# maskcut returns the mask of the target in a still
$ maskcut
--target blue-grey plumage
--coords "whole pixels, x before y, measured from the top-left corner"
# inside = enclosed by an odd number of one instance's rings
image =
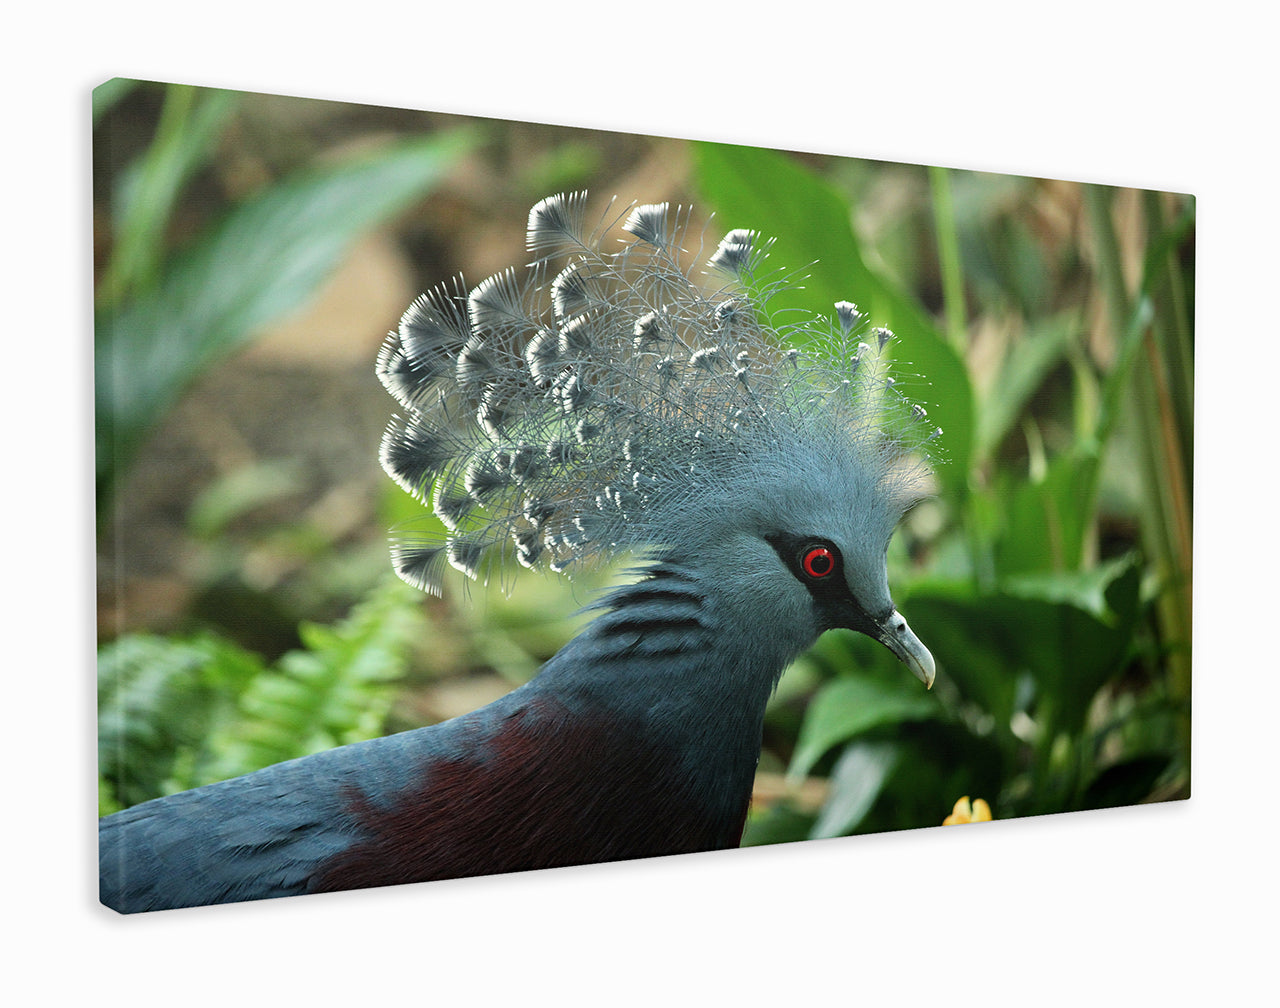
[[[744,633],[702,574],[662,563],[600,604],[608,610],[557,654],[530,683],[476,712],[446,722],[282,763],[242,777],[143,803],[100,821],[100,899],[123,913],[288,896],[342,889],[736,846],[750,796],[764,707],[783,653],[759,648],[731,668],[718,664],[736,653],[715,646],[722,635]],[[411,830],[397,825],[397,816],[411,820]],[[756,751],[739,743],[756,738]]]
[[[850,302],[836,304],[834,319],[772,323],[767,302],[784,281],[763,272],[769,246],[754,230],[732,230],[708,259],[709,288],[694,283],[681,246],[689,212],[654,204],[629,208],[621,227],[635,239],[614,254],[600,250],[607,227],[586,233],[585,193],[543,199],[530,213],[528,246],[538,257],[524,280],[507,270],[469,290],[458,280],[416,299],[378,356],[378,374],[404,410],[387,428],[380,457],[389,474],[440,516],[444,531],[434,538],[400,538],[392,544],[396,570],[410,583],[438,593],[446,563],[474,578],[486,578],[504,558],[570,575],[586,564],[632,555],[638,576],[595,604],[600,614],[526,685],[493,704],[453,721],[292,761],[238,779],[143,804],[101,821],[102,901],[126,912],[736,846],[745,822],[768,699],[787,665],[829,628],[850,627],[884,643],[929,687],[934,661],[891,602],[886,563],[888,541],[927,473],[922,448],[932,436],[924,409],[903,399],[879,356],[889,337]]]

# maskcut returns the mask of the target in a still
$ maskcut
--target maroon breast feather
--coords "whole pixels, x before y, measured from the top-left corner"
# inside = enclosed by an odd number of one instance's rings
[[[549,698],[537,698],[503,718],[486,743],[460,756],[434,756],[424,764],[417,784],[388,800],[375,800],[354,787],[346,790],[347,810],[360,827],[362,839],[321,866],[312,885],[315,891],[335,891],[736,847],[741,837],[750,794],[726,814],[717,814],[698,795],[697,772],[674,751],[613,718],[584,716]]]

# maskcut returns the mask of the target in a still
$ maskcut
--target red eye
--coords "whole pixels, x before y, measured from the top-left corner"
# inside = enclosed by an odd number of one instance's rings
[[[817,579],[825,578],[833,572],[836,566],[834,553],[825,546],[813,546],[806,550],[801,561],[803,569],[808,576]]]

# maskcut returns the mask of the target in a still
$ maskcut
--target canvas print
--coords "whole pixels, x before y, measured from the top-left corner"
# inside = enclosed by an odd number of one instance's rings
[[[118,79],[93,93],[100,901],[115,911],[134,913],[1113,807],[1189,797],[1195,199],[1184,194]]]

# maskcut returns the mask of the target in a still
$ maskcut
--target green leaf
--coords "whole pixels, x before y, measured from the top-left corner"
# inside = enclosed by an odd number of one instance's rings
[[[1049,737],[1061,731],[1076,734],[1082,730],[1089,706],[1099,689],[1123,668],[1131,653],[1139,603],[1140,570],[1132,563],[1111,571],[1113,578],[1105,590],[1106,614],[1104,618],[1068,602],[1005,594],[977,595],[966,585],[916,585],[910,593],[910,612],[939,663],[941,676],[949,678],[965,697],[990,712],[1006,734],[1016,708],[1017,684],[1025,677],[1034,687],[1034,709]]]
[[[398,580],[389,579],[342,621],[332,626],[303,623],[298,632],[307,650],[284,654],[275,668],[253,679],[240,696],[238,717],[225,720],[211,729],[210,748],[218,754],[200,783],[234,776],[292,758],[376,736],[389,712],[393,694],[388,685],[403,674],[408,644],[418,624],[417,593]]]
[[[799,811],[783,801],[772,806],[765,813],[749,815],[739,846],[750,847],[802,841],[807,840],[815,818],[812,813]]]
[[[194,537],[211,542],[224,533],[234,521],[254,509],[282,499],[298,490],[305,474],[299,461],[291,459],[274,459],[244,466],[218,478],[196,496],[187,517],[188,527]]]
[[[1008,643],[992,630],[985,600],[968,581],[958,582],[922,582],[915,585],[903,600],[902,608],[938,663],[940,678],[945,677],[964,697],[992,715],[998,724],[1007,728],[1014,714],[1019,670],[1018,648]]]
[[[1108,607],[1107,592],[1114,581],[1138,562],[1134,555],[1126,555],[1082,571],[1035,572],[1007,578],[1001,582],[1001,589],[1009,594],[1055,602],[1069,603],[1108,623],[1114,622],[1116,617]]]
[[[998,741],[987,733],[976,735],[962,720],[911,723],[877,733],[874,737],[852,743],[874,742],[892,744],[895,762],[872,802],[856,823],[850,824],[846,832],[860,834],[940,825],[960,795],[981,796],[991,799],[1000,795],[1006,768],[1012,765],[1004,755]],[[828,804],[836,798],[838,791],[833,779]]]
[[[1004,576],[1047,570],[1070,570],[1078,568],[1094,515],[1096,457],[1086,452],[1078,451],[1053,458],[1041,479],[1023,482],[1002,473],[994,489],[986,494],[992,498],[990,511],[999,523],[995,546],[996,570]]]
[[[211,725],[230,712],[240,691],[265,669],[259,657],[209,634],[178,641],[150,635],[128,635],[100,649],[98,663],[98,738],[99,772],[113,799],[109,807],[124,807],[182,788],[170,782],[202,764],[208,756],[206,744]]]
[[[112,218],[115,234],[112,253],[98,285],[96,297],[99,306],[117,306],[125,296],[154,285],[163,254],[164,237],[180,192],[195,171],[205,164],[240,98],[237,92],[169,84],[155,139],[138,160],[122,173],[113,197]]]
[[[309,650],[289,652],[270,668],[258,656],[207,633],[186,640],[129,634],[99,652],[99,763],[108,798],[101,808],[127,807],[147,799],[247,773],[273,763],[371,737],[380,733],[392,702],[394,681],[403,674],[409,643],[420,632],[419,594],[397,579],[390,579],[332,628],[306,624],[299,631]]]
[[[856,829],[873,805],[898,763],[900,752],[897,743],[881,741],[855,741],[846,748],[837,762],[830,776],[830,792],[822,810],[809,835],[812,840],[848,835]]]
[[[912,682],[895,687],[876,680],[850,677],[830,682],[815,696],[806,715],[788,773],[789,779],[800,780],[832,748],[874,728],[889,724],[930,719],[940,717],[940,709],[936,701]]]
[[[1050,371],[1062,358],[1070,342],[1079,333],[1079,323],[1075,311],[1062,313],[1040,323],[1011,345],[995,382],[989,392],[978,400],[979,409],[975,445],[975,456],[980,460],[988,458],[1008,433],[1023,411],[1029,399],[1039,388]]]
[[[893,329],[904,390],[928,409],[931,418],[943,428],[945,456],[938,461],[938,477],[950,487],[962,486],[967,479],[974,432],[973,391],[963,363],[916,300],[879,277],[866,263],[852,226],[850,205],[839,191],[785,154],[764,149],[704,143],[695,145],[699,189],[716,208],[725,228],[751,227],[776,240],[770,262],[791,271],[809,271],[803,291],[778,298],[778,308],[799,307],[829,315],[835,302],[851,299],[877,323]],[[914,389],[906,372],[919,372],[928,387]]]
[[[95,325],[97,477],[100,502],[109,492],[118,474],[131,462],[146,433],[196,375],[280,317],[302,304],[339,262],[344,251],[361,234],[416,200],[440,178],[456,156],[472,142],[467,134],[454,133],[401,144],[280,183],[234,209],[220,225],[171,263],[154,291],[117,311],[99,310]]]

